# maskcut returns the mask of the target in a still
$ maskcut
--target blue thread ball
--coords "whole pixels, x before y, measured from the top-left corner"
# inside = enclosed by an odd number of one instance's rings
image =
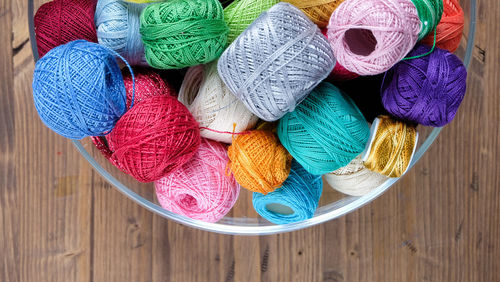
[[[127,3],[120,0],[99,0],[97,4],[95,15],[95,23],[97,31],[97,36],[99,44],[106,46],[120,54],[133,66],[137,65],[144,66],[148,66],[144,52],[144,48],[139,31],[140,25],[140,16],[142,11],[148,4]]]
[[[265,195],[255,192],[253,194],[253,205],[258,214],[269,221],[276,224],[284,224],[296,222],[312,218],[317,208],[323,187],[323,183],[321,177],[308,173],[299,163],[293,160],[289,176],[282,186],[274,191]],[[292,213],[288,214],[284,213],[280,213],[269,209],[269,204],[278,204],[287,207]]]
[[[277,130],[279,138],[283,145],[296,160],[309,172],[316,175],[326,174],[346,165],[363,151],[369,139],[370,131],[368,124],[360,111],[351,98],[330,83],[323,82],[311,92],[309,96],[292,112],[285,115],[279,122]]]
[[[96,136],[108,133],[114,126],[117,121],[126,111],[126,92],[122,75],[113,53],[108,49],[95,43],[91,43],[83,40],[77,40],[57,47],[53,49],[37,62],[34,72],[33,87],[34,104],[41,119],[46,126],[62,136],[73,139],[81,139],[88,136]]]

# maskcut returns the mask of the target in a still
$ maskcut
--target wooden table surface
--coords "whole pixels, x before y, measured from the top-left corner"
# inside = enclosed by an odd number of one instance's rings
[[[166,220],[138,206],[107,184],[77,152],[70,142],[52,133],[40,123],[33,107],[31,89],[33,62],[28,35],[27,18],[27,0],[0,0],[0,174],[0,281],[10,282],[29,281],[107,281],[384,281],[500,281],[500,153],[499,133],[500,109],[500,6],[497,0],[478,0],[477,32],[472,62],[468,78],[468,93],[456,119],[445,129],[422,159],[398,184],[372,203],[342,218],[308,229],[286,234],[258,237],[245,237],[218,235],[188,228]]]

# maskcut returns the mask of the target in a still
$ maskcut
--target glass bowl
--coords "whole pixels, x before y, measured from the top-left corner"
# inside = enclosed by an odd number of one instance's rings
[[[79,141],[72,141],[75,147],[81,154],[95,169],[101,175],[119,191],[143,207],[165,218],[191,227],[214,232],[228,234],[253,235],[265,235],[292,231],[308,227],[328,221],[344,215],[353,211],[372,201],[383,193],[398,181],[397,177],[390,179],[364,196],[357,197],[344,195],[334,190],[324,181],[323,193],[320,200],[318,208],[313,218],[295,223],[280,225],[275,225],[260,217],[253,209],[251,200],[253,195],[245,189],[241,189],[240,197],[230,213],[217,223],[209,223],[184,217],[163,209],[158,203],[152,183],[140,183],[131,177],[123,173],[109,162],[95,147],[90,138]],[[474,42],[476,19],[476,0],[460,0],[465,16],[465,22],[464,35],[460,46],[456,53],[463,61],[467,69],[470,63]],[[419,126],[419,143],[415,155],[411,161],[410,168],[421,158],[438,136],[442,128],[432,128]],[[33,17],[38,7],[49,0],[29,0],[28,7],[28,14],[31,44],[35,61],[39,60],[34,31]]]

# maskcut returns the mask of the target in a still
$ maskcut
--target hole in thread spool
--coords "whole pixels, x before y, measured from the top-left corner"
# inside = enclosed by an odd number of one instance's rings
[[[374,51],[377,44],[377,41],[371,30],[360,28],[353,28],[346,31],[344,37],[344,41],[347,45],[351,52],[357,55],[366,56],[370,55]]]
[[[188,194],[183,194],[179,196],[179,202],[182,206],[190,208],[192,207],[196,207],[197,205],[197,200],[192,196]]]
[[[285,205],[277,203],[270,203],[266,205],[266,209],[271,212],[282,215],[290,215],[294,214],[294,210],[289,207]]]

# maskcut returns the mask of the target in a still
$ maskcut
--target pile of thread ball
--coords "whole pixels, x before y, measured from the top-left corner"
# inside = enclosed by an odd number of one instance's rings
[[[34,22],[38,52],[40,57],[43,57],[47,52],[55,47],[78,39],[82,39],[93,42],[97,42],[96,30],[94,24],[94,15],[96,7],[96,0],[56,0],[43,4],[37,11],[34,18]]]
[[[224,84],[218,74],[216,61],[206,65],[191,67],[187,72],[184,78],[179,94],[179,101],[184,104],[193,115],[200,125],[201,129],[201,136],[207,138],[217,141],[227,143],[232,143],[233,133],[239,133],[252,128],[256,125],[258,118],[247,109],[229,90]]]
[[[228,38],[228,44],[232,43],[259,15],[270,8],[274,5],[280,1],[276,0],[235,0],[224,9],[224,17],[229,29]]]
[[[418,123],[423,125],[437,127],[443,126],[453,119],[464,97],[466,89],[466,68],[458,57],[445,50],[436,48],[429,55],[400,62],[387,73],[382,88],[382,101],[385,108],[390,114],[401,119]],[[417,45],[409,55],[413,56],[430,52],[430,47],[423,45]]]
[[[230,161],[229,166],[237,181],[242,187],[254,192],[265,194],[273,191],[281,186],[288,176],[290,171],[292,157],[279,142],[278,139],[273,132],[265,130],[255,130],[245,134],[238,135],[228,149],[228,153]]]
[[[283,2],[287,2],[295,6],[305,13],[318,27],[323,28],[327,26],[332,13],[338,6],[344,0],[311,0],[307,1],[301,0],[282,0]]]
[[[259,215],[273,223],[278,224],[284,224],[302,221],[313,217],[318,205],[319,200],[322,194],[323,184],[321,176],[313,175],[308,172],[295,161],[292,161],[290,173],[288,177],[281,187],[266,195],[254,192],[252,201],[255,209]],[[272,205],[276,205],[283,206],[291,212],[285,212],[277,211],[272,209]]]
[[[177,69],[207,63],[216,59],[220,56],[226,47],[227,41],[228,28],[224,20],[223,8],[217,0],[173,0],[166,2],[152,4],[145,8],[141,15],[140,24],[140,31],[144,45],[147,62],[153,67],[163,69]]]
[[[428,34],[432,32],[436,27],[440,21],[443,13],[443,0],[411,0],[415,6],[421,23],[421,28],[418,39],[420,40],[424,38]]]
[[[410,0],[351,0],[342,2],[333,13],[328,26],[328,38],[335,56],[339,63],[349,71],[362,75],[375,75],[385,72],[402,59],[413,47],[417,41],[421,26],[415,6]]]
[[[151,182],[159,179],[178,168],[191,159],[198,149],[200,142],[200,138],[198,124],[186,108],[174,97],[166,95],[158,95],[143,100],[135,104],[118,122],[108,137],[109,143],[113,144],[114,151],[112,156],[113,160],[125,172],[141,182]]]
[[[57,47],[50,51],[36,63],[33,78],[33,89],[34,103],[40,117],[47,127],[66,138],[75,139],[106,134],[113,128],[118,120],[126,111],[126,93],[122,75],[114,56],[108,49],[97,44],[81,40],[77,40]]]
[[[212,141],[203,138],[201,144],[194,157],[174,172],[155,182],[156,191],[157,197],[162,207],[172,212],[192,218],[208,222],[214,222],[218,221],[228,213],[235,203],[239,195],[240,187],[232,175],[226,175],[226,166],[229,160],[227,154],[227,148],[223,144]]]
[[[226,85],[247,107],[253,113],[265,121],[276,121],[285,114],[294,110],[296,106],[305,98],[316,85],[328,76],[335,64],[335,59],[327,42],[317,26],[312,23],[300,10],[287,3],[278,3],[265,12],[228,47],[219,60],[218,65],[219,74]]]
[[[144,47],[141,40],[139,31],[141,11],[147,6],[143,4],[139,4],[127,3],[120,0],[98,0],[95,16],[95,23],[97,31],[97,38],[99,43],[115,51],[124,57],[131,66],[139,65],[146,66],[147,64],[144,53]]]
[[[459,45],[462,37],[462,33],[464,28],[464,13],[458,1],[459,0],[443,0],[444,8],[443,15],[440,22],[436,28],[436,47],[447,50],[451,52],[455,52]],[[427,45],[432,46],[434,42],[434,35],[431,33],[420,42]]]
[[[368,123],[352,100],[344,93],[330,83],[323,82],[292,112],[284,116],[279,122],[277,131],[279,138],[283,145],[298,162],[309,172],[316,175],[326,174],[346,165],[364,150],[370,134]]]
[[[364,164],[370,170],[389,177],[401,177],[407,170],[413,157],[416,147],[418,139],[418,135],[416,125],[403,122],[392,118],[386,115],[382,115],[376,118],[372,126],[372,134],[368,149],[363,158]]]

